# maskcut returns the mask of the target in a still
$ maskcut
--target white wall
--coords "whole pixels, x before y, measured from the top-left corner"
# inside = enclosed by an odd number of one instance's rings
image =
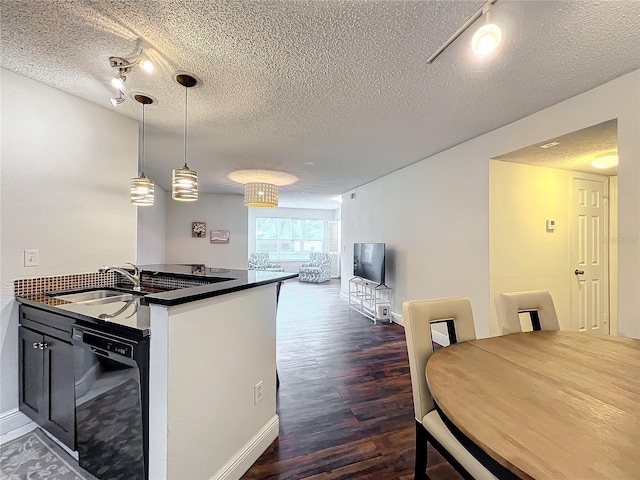
[[[160,264],[165,263],[165,258],[166,240],[165,236],[166,226],[166,211],[167,193],[156,184],[155,187],[154,205],[150,206],[138,207],[137,226],[138,235],[137,242],[137,254],[136,263],[141,265],[150,264]]]
[[[150,383],[152,390],[158,385],[157,393],[150,398],[150,434],[151,440],[150,455],[155,458],[149,477],[176,479],[239,478],[278,435],[278,418],[276,414],[276,299],[275,284],[259,287],[169,308],[168,318],[152,313],[151,326],[153,331],[168,331],[165,338],[151,337],[151,355],[157,355],[156,369],[151,371]],[[262,381],[262,401],[254,405],[254,386]],[[164,437],[166,446],[160,444]],[[166,383],[166,391],[161,388]]]
[[[565,170],[492,160],[490,166],[490,291],[492,300],[495,293],[540,290],[548,290],[552,295],[562,329],[571,329],[570,307],[571,297],[570,281],[571,263],[570,255],[571,205],[571,189],[574,172]],[[491,308],[490,335],[499,335],[494,307]],[[555,219],[557,228],[552,233],[546,230],[546,219]]]
[[[135,259],[136,231],[136,209],[129,202],[129,179],[137,174],[138,123],[112,111],[2,69],[1,74],[1,224],[2,238],[0,257],[1,355],[0,412],[5,413],[18,407],[18,325],[17,306],[13,298],[13,280],[23,278],[96,271],[101,264],[120,264]],[[23,253],[25,249],[39,249],[40,267],[23,267]],[[119,146],[114,149],[114,138]]]
[[[612,119],[618,118],[619,184],[619,272],[618,331],[620,335],[640,338],[640,274],[640,144],[640,69],[503,127],[449,149],[357,189],[357,200],[349,200],[349,192],[343,196],[342,212],[343,244],[342,269],[349,272],[353,241],[385,241],[390,249],[387,284],[394,289],[393,312],[400,312],[403,300],[463,295],[472,299],[478,337],[489,336],[489,314],[492,307],[489,292],[489,160],[499,155]],[[342,291],[348,291],[348,275],[342,275]]]
[[[249,254],[256,251],[256,217],[269,218],[285,218],[309,220],[325,220],[325,250],[328,245],[328,230],[326,222],[336,220],[340,220],[340,209],[334,210],[314,209],[292,208],[279,208],[272,209],[248,208],[249,213],[248,226],[248,251],[246,255],[248,259]],[[298,272],[300,265],[304,261],[282,261],[278,260],[277,263],[281,265],[287,272]]]
[[[210,194],[200,194],[197,202],[182,202],[171,199],[171,193],[167,191],[166,210],[166,251],[165,255],[167,263],[203,263],[210,267],[247,269],[247,212],[242,195]],[[210,244],[210,233],[212,229],[230,231],[230,244]],[[207,234],[205,238],[195,238],[191,236],[191,226],[194,221],[206,222]]]

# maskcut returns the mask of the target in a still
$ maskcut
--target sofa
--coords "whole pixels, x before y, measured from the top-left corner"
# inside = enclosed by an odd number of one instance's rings
[[[248,270],[256,270],[278,272],[284,272],[284,268],[281,267],[281,265],[272,263],[270,261],[268,253],[251,253],[248,262]]]
[[[328,253],[310,253],[310,259],[308,262],[302,263],[299,269],[299,281],[308,282],[321,283],[331,279],[331,259]]]

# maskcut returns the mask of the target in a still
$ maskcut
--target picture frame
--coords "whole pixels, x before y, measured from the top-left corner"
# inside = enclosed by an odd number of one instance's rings
[[[195,221],[197,222],[192,222],[192,237],[196,238],[205,238],[206,236],[206,222],[201,222]]]
[[[210,243],[215,244],[228,244],[230,237],[230,230],[211,230],[210,235]]]

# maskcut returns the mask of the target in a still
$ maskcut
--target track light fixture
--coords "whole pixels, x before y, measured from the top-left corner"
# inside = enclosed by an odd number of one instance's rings
[[[471,44],[472,50],[479,56],[483,56],[487,55],[495,50],[501,41],[502,37],[501,29],[490,21],[490,10],[497,0],[487,0],[485,4],[479,9],[440,47],[427,59],[426,63],[430,64],[480,17],[485,16],[486,22],[474,35]]]
[[[476,55],[481,56],[481,57],[489,54],[497,48],[501,41],[502,37],[502,33],[499,26],[491,22],[491,4],[486,4],[483,8],[483,12],[485,19],[485,25],[481,26],[473,35],[471,43],[472,49]]]
[[[127,76],[135,66],[139,66],[148,73],[151,73],[154,69],[153,63],[148,59],[143,59],[143,53],[142,50],[135,60],[129,60],[119,57],[109,57],[109,63],[112,68],[116,69],[116,73],[114,77],[111,81],[112,86],[119,91],[120,95],[119,97],[110,99],[112,105],[116,106],[124,102],[124,98],[122,92],[125,88],[125,83]]]
[[[110,103],[115,107],[123,103],[125,99],[121,90],[119,90],[119,96],[110,98]]]

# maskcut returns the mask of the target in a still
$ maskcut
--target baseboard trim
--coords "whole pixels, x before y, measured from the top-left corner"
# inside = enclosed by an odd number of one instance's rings
[[[403,316],[394,312],[391,312],[391,318],[392,322],[393,322],[403,327],[404,327],[404,323]]]
[[[231,457],[227,463],[212,476],[210,480],[236,480],[241,478],[243,474],[247,471],[278,436],[279,432],[279,419],[278,415],[274,415],[271,419],[256,435]]]
[[[25,433],[36,427],[36,424],[28,417],[21,412],[17,408],[1,413],[0,416],[0,442],[9,441],[11,437],[15,436],[16,437],[23,433]]]

